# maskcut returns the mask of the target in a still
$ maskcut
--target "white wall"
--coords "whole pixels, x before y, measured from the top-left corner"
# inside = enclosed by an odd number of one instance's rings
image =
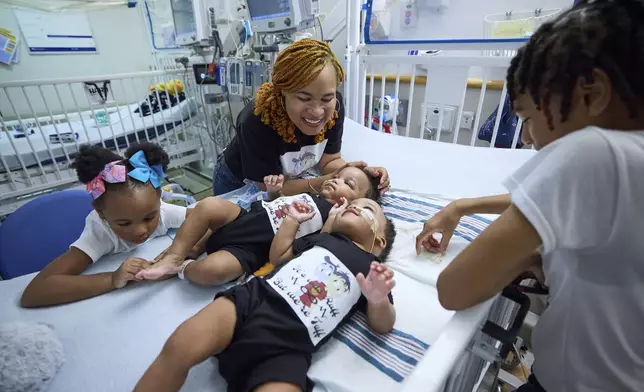
[[[17,80],[27,80],[51,78],[108,74],[142,71],[148,70],[153,60],[149,34],[142,15],[142,2],[135,8],[128,8],[124,6],[96,11],[87,12],[88,17],[97,46],[98,53],[86,54],[43,54],[33,55],[29,53],[25,40],[21,38],[20,48],[21,52],[20,63],[12,66],[0,68],[0,81]],[[10,7],[6,5],[0,5],[0,26],[11,29],[15,33],[21,35],[18,23]]]
[[[491,14],[503,14],[509,11],[515,12],[532,11],[538,8],[544,9],[569,7],[573,4],[573,0],[449,0],[449,5],[445,11],[441,13],[432,12],[419,9],[417,29],[402,30],[402,18],[399,8],[391,12],[391,35],[398,37],[408,36],[439,39],[462,38],[483,38],[484,16]],[[400,1],[396,4],[399,7],[406,2]],[[426,0],[418,0],[419,5]],[[380,2],[385,0],[375,0]]]

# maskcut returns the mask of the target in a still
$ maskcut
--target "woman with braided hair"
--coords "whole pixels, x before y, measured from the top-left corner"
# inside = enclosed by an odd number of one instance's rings
[[[535,360],[532,375],[520,391],[580,392],[601,391],[640,392],[644,390],[644,255],[644,218],[644,27],[644,0],[581,0],[569,10],[540,27],[512,61],[507,74],[507,89],[515,111],[523,120],[528,137],[540,151],[505,182],[511,194],[495,198],[457,201],[428,222],[425,232],[418,238],[417,246],[442,251],[462,214],[487,211],[501,213],[500,217],[454,259],[438,278],[437,287],[441,304],[448,309],[464,309],[493,297],[537,260],[542,261],[545,282],[549,288],[548,307],[541,316],[532,335]],[[443,232],[442,245],[430,236],[435,232]]]
[[[344,109],[341,95],[336,91],[344,78],[344,71],[328,44],[315,39],[303,39],[290,45],[278,55],[272,74],[272,83],[265,83],[257,91],[255,100],[244,108],[237,119],[237,133],[219,159],[213,175],[213,194],[220,195],[242,187],[245,179],[264,184],[265,176],[283,174],[287,180],[283,187],[283,194],[288,195],[320,190],[322,183],[347,164],[340,156],[344,117]],[[372,175],[380,178],[380,189],[383,193],[389,186],[388,173],[384,168],[369,167],[361,161],[350,165],[361,166]],[[310,177],[309,171],[317,166],[324,176],[308,179],[295,179]]]

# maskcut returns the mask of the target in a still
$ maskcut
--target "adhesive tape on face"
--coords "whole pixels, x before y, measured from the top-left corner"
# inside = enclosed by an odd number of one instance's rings
[[[375,221],[375,216],[373,212],[365,209],[361,209],[360,212],[360,213],[364,218],[369,220],[371,221]]]

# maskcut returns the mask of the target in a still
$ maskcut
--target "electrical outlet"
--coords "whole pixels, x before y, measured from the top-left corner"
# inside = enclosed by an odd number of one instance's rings
[[[453,126],[455,122],[455,114],[457,111],[457,107],[449,105],[443,105],[443,113],[442,132],[450,132],[453,130]],[[428,106],[426,128],[431,129],[437,129],[439,124],[440,118],[440,106],[431,102]]]
[[[463,129],[472,130],[474,119],[474,113],[472,112],[466,111],[462,113],[462,115],[460,124],[460,128]]]

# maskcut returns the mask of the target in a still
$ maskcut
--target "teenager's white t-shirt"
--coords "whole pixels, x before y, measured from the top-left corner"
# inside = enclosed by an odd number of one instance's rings
[[[549,305],[541,317],[533,333],[533,345],[535,357],[534,374],[547,391],[588,392],[603,391],[644,392],[644,132],[619,132],[592,127],[574,132],[548,145],[506,181],[512,200],[539,233],[542,241],[543,266],[549,291]]]
[[[69,247],[74,247],[80,250],[86,254],[95,262],[105,255],[130,251],[142,245],[126,241],[120,238],[116,235],[105,221],[101,219],[97,212],[94,210],[87,216],[84,229],[79,238]],[[174,205],[161,201],[159,222],[156,229],[146,242],[156,237],[165,235],[169,229],[175,228],[179,228],[185,219],[186,212],[186,208]]]

